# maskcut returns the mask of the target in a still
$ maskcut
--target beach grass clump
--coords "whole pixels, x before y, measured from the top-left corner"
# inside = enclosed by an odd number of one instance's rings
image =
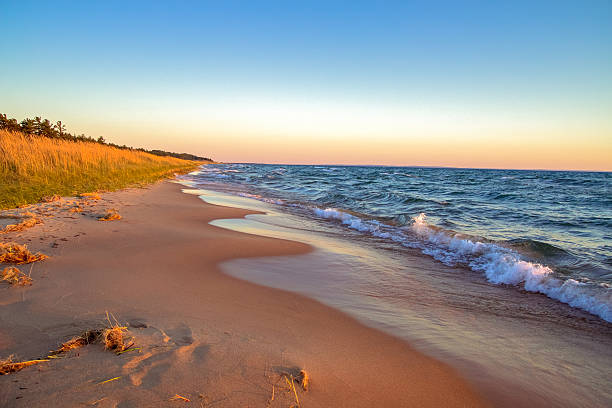
[[[28,249],[26,245],[22,245],[15,243],[0,243],[0,263],[26,264],[43,260],[48,258],[48,256],[41,253],[32,254]]]
[[[111,323],[110,317],[107,312],[108,325],[104,328],[84,331],[81,335],[74,337],[67,341],[61,344],[59,348],[50,352],[47,358],[17,362],[14,361],[14,356],[10,356],[5,359],[0,359],[0,375],[10,374],[22,370],[23,368],[43,362],[47,362],[53,359],[61,358],[60,355],[80,348],[90,344],[99,343],[103,344],[105,349],[113,351],[118,355],[122,353],[141,349],[139,348],[132,348],[133,342],[126,346],[125,342],[131,338],[126,338],[127,327],[120,325],[114,317],[115,323]],[[120,377],[113,378],[104,382],[112,381]]]
[[[32,280],[30,276],[26,275],[17,268],[15,267],[5,267],[0,273],[0,282],[4,282],[14,286],[28,286],[32,285]]]
[[[87,330],[80,335],[73,338],[64,343],[56,350],[51,353],[51,355],[55,355],[68,352],[68,351],[83,347],[87,345],[95,342],[99,339],[102,334],[102,330]]]
[[[158,180],[194,170],[201,162],[181,159],[169,156],[160,156],[133,149],[121,149],[104,144],[81,141],[42,137],[4,130],[0,130],[0,204],[0,208],[13,208],[26,204],[39,202],[44,199],[54,201],[60,196],[73,196],[94,191],[111,191],[132,186],[142,186]],[[98,198],[94,195],[84,195],[84,198]]]
[[[108,328],[103,331],[101,337],[106,350],[111,350],[117,352],[123,352],[126,348],[124,341],[124,335],[127,330],[127,327],[114,325],[114,327]]]
[[[84,331],[81,335],[74,337],[66,342],[62,343],[59,348],[51,352],[51,355],[56,355],[80,348],[90,344],[99,343],[103,344],[105,349],[113,351],[119,354],[132,346],[125,346],[127,327],[114,324],[114,325],[101,329],[97,329]]]
[[[64,353],[86,346],[90,344],[99,343],[103,344],[106,350],[111,350],[117,353],[125,351],[128,347],[125,346],[125,335],[127,331],[127,327],[119,326],[115,326],[103,329],[88,330],[77,336],[61,344],[59,348],[51,352],[52,356]]]
[[[33,217],[29,217],[20,222],[16,224],[10,224],[5,226],[0,232],[0,233],[17,232],[30,228],[38,224],[40,224],[43,222],[39,218]]]

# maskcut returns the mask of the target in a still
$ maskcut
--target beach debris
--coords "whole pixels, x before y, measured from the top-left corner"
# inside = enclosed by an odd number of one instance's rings
[[[44,196],[41,200],[41,202],[48,203],[49,203],[61,200],[61,196],[60,196],[56,194],[54,195],[48,196]]]
[[[81,198],[97,200],[101,200],[101,196],[97,193],[82,193],[78,195]]]
[[[97,219],[100,221],[108,221],[119,220],[122,218],[115,209],[108,209],[106,215]]]
[[[26,264],[43,260],[49,257],[41,253],[32,254],[28,249],[26,245],[22,245],[15,243],[0,243],[0,263]]]
[[[127,347],[124,343],[124,334],[127,330],[127,327],[120,326],[116,324],[113,325],[109,324],[110,327],[104,329],[88,330],[64,343],[56,350],[52,351],[49,357],[63,353],[98,342],[104,344],[105,349],[115,351],[118,355],[128,351],[140,350],[140,348],[131,348],[134,343],[130,343]]]
[[[0,281],[8,283],[15,286],[28,286],[32,285],[32,280],[30,276],[26,275],[17,268],[15,267],[5,267],[0,273]]]
[[[51,352],[49,358],[84,346],[98,342],[103,343],[106,349],[115,351],[117,355],[127,351],[132,351],[141,348],[132,348],[133,342],[126,346],[124,344],[124,334],[127,330],[127,327],[121,326],[114,317],[115,323],[111,323],[111,317],[107,311],[107,318],[108,326],[105,328],[84,331],[81,335],[75,337],[64,343],[57,349]]]
[[[88,330],[64,343],[57,349],[51,352],[46,358],[19,362],[14,362],[12,356],[0,361],[0,375],[8,374],[19,371],[24,368],[38,363],[51,361],[53,359],[61,358],[60,355],[70,351],[93,343],[100,342],[104,344],[105,349],[112,350],[119,354],[126,351],[137,350],[141,348],[132,348],[133,342],[126,346],[124,344],[125,337],[123,333],[127,331],[127,327],[120,326],[115,318],[111,315],[116,323],[112,323],[108,312],[106,313],[108,324],[108,328],[93,330]],[[122,377],[115,377],[97,384],[114,381]]]
[[[35,217],[31,217],[24,220],[17,224],[10,224],[5,226],[0,232],[1,233],[16,232],[21,231],[25,229],[30,228],[38,224],[42,223],[42,221]]]
[[[302,387],[304,391],[308,391],[310,383],[310,378],[307,372],[303,369],[301,369],[296,379],[296,380]]]
[[[124,344],[124,332],[127,331],[127,327],[119,326],[115,326],[104,330],[102,334],[102,339],[106,349],[115,351],[119,353],[125,350],[126,348]]]
[[[291,374],[289,377],[286,375],[284,377],[288,385],[293,392],[296,402],[298,408],[301,406],[299,400],[294,384],[294,378]]]
[[[273,383],[272,388],[271,397],[269,398],[267,402],[267,403],[268,408],[273,401],[274,401],[275,397],[275,386]]]
[[[77,206],[70,208],[70,210],[68,211],[75,213],[80,213],[84,210],[79,206],[77,204]]]
[[[119,353],[133,346],[133,341],[127,346],[124,345],[124,333],[127,332],[127,327],[120,325],[118,321],[115,316],[106,311],[106,318],[108,325],[106,329],[102,333],[102,339],[106,349],[110,350],[114,350],[115,352]],[[113,321],[110,320],[112,316]]]
[[[295,403],[290,406],[300,408],[301,406],[297,389],[295,383],[299,384],[304,392],[308,391],[310,386],[310,376],[306,370],[296,368],[290,370],[290,372],[283,371],[279,373],[276,381],[272,385],[272,390],[271,395],[267,402],[268,408],[276,398],[279,392],[290,394]],[[280,380],[281,384],[278,384]]]
[[[51,361],[48,359],[43,359],[33,360],[18,362],[13,362],[13,357],[12,355],[7,358],[3,360],[0,360],[0,375],[4,375],[12,373],[17,372],[27,367],[44,362]]]
[[[139,351],[143,348],[139,347],[130,347],[116,353],[118,355],[128,352],[135,351]]]
[[[186,402],[190,402],[190,399],[189,399],[178,394],[176,394],[168,400],[173,401],[175,401],[180,400]]]
[[[111,378],[107,380],[102,381],[97,384],[99,385],[107,383],[114,381],[115,381],[121,378],[120,376],[118,377]]]
[[[78,336],[74,337],[68,341],[64,343],[56,350],[51,352],[51,355],[48,357],[54,356],[58,354],[67,352],[71,350],[79,348],[95,342],[102,334],[102,330],[88,330]]]

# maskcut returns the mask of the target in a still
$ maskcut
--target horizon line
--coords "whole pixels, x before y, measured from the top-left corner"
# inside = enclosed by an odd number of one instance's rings
[[[574,169],[564,169],[512,168],[479,167],[440,166],[426,165],[398,165],[376,164],[335,164],[291,163],[274,163],[252,162],[230,162],[218,161],[212,164],[250,164],[267,165],[290,166],[324,166],[347,167],[390,167],[413,168],[440,169],[477,170],[501,170],[524,171],[540,171],[563,172],[605,173],[612,173],[612,170],[596,170]]]

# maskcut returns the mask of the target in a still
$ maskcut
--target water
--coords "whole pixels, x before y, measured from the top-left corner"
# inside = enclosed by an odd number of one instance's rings
[[[245,164],[218,164],[205,166],[196,174],[189,176],[195,183],[211,185],[278,206],[286,211],[323,220],[338,228],[351,229],[371,238],[370,244],[382,247],[390,243],[417,250],[445,265],[455,267],[458,275],[466,268],[479,273],[485,281],[508,286],[507,290],[517,294],[522,290],[544,294],[550,298],[588,312],[608,322],[612,322],[612,196],[610,192],[611,173],[390,167],[350,166],[304,166]]]
[[[233,260],[220,265],[226,273],[260,284],[301,293],[348,313],[365,324],[405,339],[414,347],[457,368],[483,394],[499,407],[579,407],[612,406],[611,376],[612,358],[612,324],[608,322],[610,306],[610,208],[608,195],[609,175],[604,173],[567,173],[477,170],[310,166],[278,166],[227,164],[206,166],[184,179],[206,202],[260,211],[243,219],[212,221],[214,225],[243,232],[305,242],[316,248],[308,255]],[[506,197],[490,192],[508,190]]]

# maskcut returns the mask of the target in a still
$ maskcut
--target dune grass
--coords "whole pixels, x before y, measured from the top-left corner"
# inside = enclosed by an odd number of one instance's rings
[[[120,149],[102,144],[29,136],[24,134],[0,130],[0,205],[0,209],[11,208],[40,201],[45,197],[56,195],[71,196],[94,191],[110,191],[132,186],[144,185],[175,174],[194,170],[201,162],[184,160],[172,157],[158,156],[135,150]]]

